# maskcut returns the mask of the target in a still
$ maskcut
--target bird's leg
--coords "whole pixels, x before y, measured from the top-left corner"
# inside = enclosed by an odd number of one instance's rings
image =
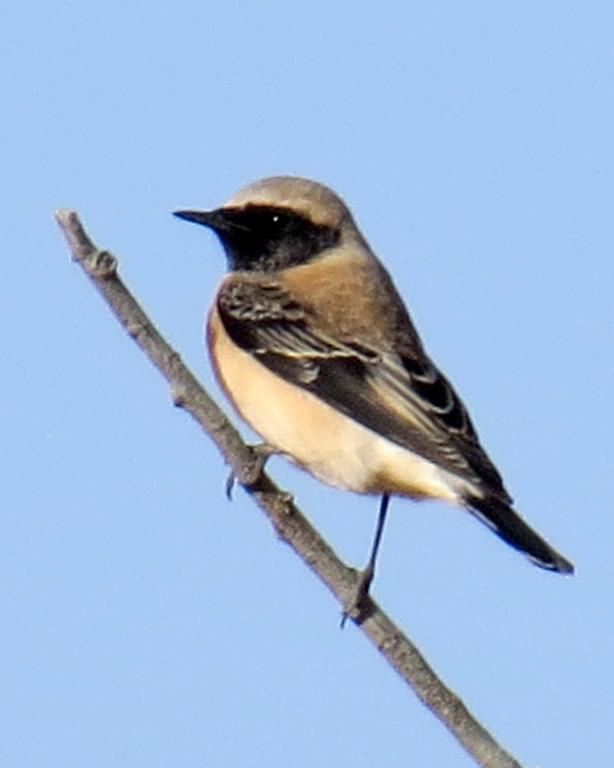
[[[342,629],[348,618],[357,619],[363,618],[364,602],[368,595],[370,586],[374,576],[376,560],[381,541],[382,535],[390,500],[389,494],[383,494],[381,498],[377,523],[375,534],[369,558],[366,567],[358,575],[358,580],[353,590],[349,600],[346,601],[342,615],[341,625]]]
[[[254,462],[248,469],[247,477],[244,482],[245,485],[250,486],[256,483],[263,471],[267,461],[272,455],[280,453],[278,449],[271,445],[266,443],[259,443],[250,446],[254,456]],[[232,500],[233,490],[237,480],[236,473],[232,469],[225,484],[225,491],[228,499]]]

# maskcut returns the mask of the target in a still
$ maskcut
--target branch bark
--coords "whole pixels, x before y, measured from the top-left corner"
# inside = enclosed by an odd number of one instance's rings
[[[88,237],[75,211],[56,211],[56,219],[65,236],[73,258],[83,269],[125,329],[169,383],[174,404],[188,412],[215,444],[237,479],[265,514],[277,533],[318,577],[343,606],[353,596],[358,576],[357,571],[345,565],[298,509],[288,494],[279,489],[267,474],[260,471],[259,457],[242,439],[239,433],[158,331],[118,276],[116,259],[107,251],[98,249]],[[520,764],[503,749],[473,716],[458,697],[440,680],[418,649],[400,630],[372,599],[368,598],[367,608],[355,622],[392,667],[422,701],[442,722],[482,768],[523,768]]]

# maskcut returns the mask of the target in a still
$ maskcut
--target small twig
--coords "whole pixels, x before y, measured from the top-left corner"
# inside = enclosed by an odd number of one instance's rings
[[[72,211],[58,211],[55,217],[66,238],[73,257],[85,271],[121,323],[169,383],[174,404],[186,410],[214,442],[235,476],[264,512],[277,532],[320,579],[343,606],[354,593],[358,577],[357,572],[343,563],[298,509],[289,495],[278,488],[266,473],[255,472],[262,458],[243,442],[238,432],[157,330],[117,274],[117,262],[111,254],[96,248],[84,230],[76,213]],[[521,768],[520,764],[501,748],[467,709],[461,700],[440,680],[419,651],[383,612],[369,596],[366,609],[355,622],[390,664],[421,700],[445,725],[482,768]]]

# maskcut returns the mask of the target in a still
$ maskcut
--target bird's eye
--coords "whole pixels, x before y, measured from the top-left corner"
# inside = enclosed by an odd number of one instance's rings
[[[281,219],[281,216],[278,214],[273,214],[272,219],[272,223],[278,224]]]

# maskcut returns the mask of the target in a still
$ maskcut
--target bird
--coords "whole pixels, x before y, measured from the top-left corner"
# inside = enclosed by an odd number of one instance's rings
[[[212,365],[218,381],[235,409],[263,440],[269,451],[282,454],[326,484],[353,492],[381,497],[376,535],[361,587],[364,594],[369,589],[390,496],[441,500],[467,510],[511,546],[525,554],[536,566],[569,575],[575,567],[526,523],[514,507],[500,474],[482,446],[465,406],[446,377],[428,355],[393,280],[362,235],[346,203],[327,186],[299,176],[277,176],[261,179],[241,189],[220,207],[210,210],[183,209],[174,212],[179,218],[203,225],[217,234],[229,265],[208,315],[206,336]]]

